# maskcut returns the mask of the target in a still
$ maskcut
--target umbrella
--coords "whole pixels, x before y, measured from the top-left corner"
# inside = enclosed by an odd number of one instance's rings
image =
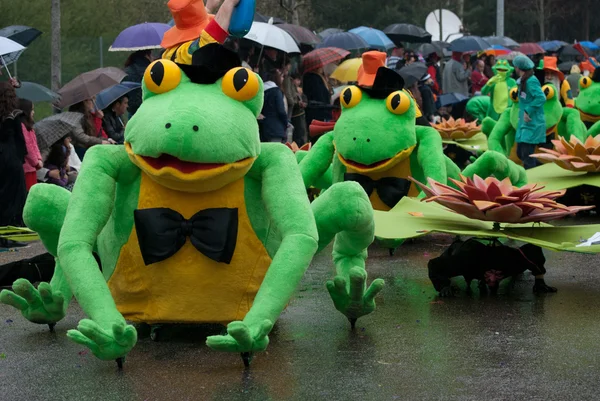
[[[78,76],[61,88],[58,92],[61,97],[61,99],[57,106],[59,108],[63,108],[94,97],[103,90],[120,83],[126,75],[123,71],[115,67],[105,67],[84,73]]]
[[[25,47],[18,43],[12,40],[5,37],[0,37],[0,61],[6,69],[8,73],[9,77],[11,77],[10,72],[7,66],[11,63],[17,60],[20,55],[25,48]],[[5,54],[8,58],[4,59]],[[16,57],[12,55],[16,53]]]
[[[512,61],[518,56],[524,56],[526,55],[518,51],[512,51],[512,52],[506,55],[501,55],[497,58],[501,59],[505,59],[511,61]]]
[[[411,87],[415,83],[421,80],[423,76],[427,73],[428,67],[424,63],[416,62],[403,67],[398,71],[404,80],[404,87]]]
[[[515,41],[511,38],[506,36],[487,36],[482,38],[492,45],[498,45],[509,48],[515,48],[519,47],[519,43]]]
[[[351,53],[346,50],[338,48],[330,47],[325,48],[320,48],[312,51],[303,56],[303,60],[302,69],[304,73],[316,70],[317,69],[323,67],[328,64],[334,63],[341,60],[345,57]]]
[[[318,35],[322,38],[324,38],[332,34],[344,32],[344,30],[337,28],[328,28],[320,32],[319,33]]]
[[[55,143],[65,136],[70,134],[76,126],[81,126],[82,122],[83,114],[74,112],[63,112],[65,113],[56,114],[40,121],[35,124],[34,127],[36,134],[39,150],[42,151],[51,147]]]
[[[560,56],[563,57],[574,57],[583,55],[573,46],[575,45],[567,45],[562,48],[560,52]]]
[[[34,28],[20,25],[15,25],[0,29],[0,37],[5,37],[25,47],[29,46],[32,42],[40,36],[42,32]],[[24,49],[16,52],[3,55],[5,66],[17,61]]]
[[[263,46],[274,48],[282,51],[286,53],[300,53],[300,49],[290,34],[276,26],[271,24],[258,22],[254,22],[251,27],[250,31],[244,37]]]
[[[561,63],[557,66],[560,71],[565,72],[570,72],[572,66],[577,64],[577,62],[571,61],[566,61]]]
[[[499,45],[492,45],[492,47],[488,49],[487,49],[483,52],[487,55],[495,55],[493,56],[506,55],[512,52],[510,49]]]
[[[546,41],[538,42],[538,46],[539,45],[547,52],[552,52],[560,50],[563,47],[568,43],[556,40],[551,40],[553,41]]]
[[[462,94],[458,93],[448,93],[440,96],[439,96],[437,101],[439,104],[438,108],[439,107],[444,107],[465,101],[465,100],[469,99],[468,97]]]
[[[22,82],[20,87],[16,89],[16,93],[19,98],[26,99],[34,103],[39,102],[53,102],[57,100],[60,96],[55,92],[39,84],[30,82]]]
[[[103,110],[109,107],[114,102],[133,90],[137,89],[141,87],[141,83],[136,82],[132,82],[126,81],[108,88],[99,93],[96,97],[96,105],[98,109]]]
[[[395,45],[386,34],[382,31],[377,29],[362,26],[349,30],[349,32],[354,33],[358,35],[364,39],[368,44],[370,48],[379,50],[386,51],[395,47]]]
[[[443,48],[440,46],[433,43],[426,43],[421,45],[417,48],[417,52],[421,54],[426,58],[430,55],[434,53],[441,57],[442,55],[443,57]]]
[[[321,38],[307,28],[301,26],[284,23],[285,24],[278,24],[277,27],[289,33],[296,42],[299,45],[303,44],[308,45],[315,45],[321,42]]]
[[[393,41],[397,44],[401,42],[420,43],[430,43],[431,41],[432,35],[422,28],[411,24],[401,23],[390,25],[384,29],[384,33]]]
[[[351,51],[351,50],[355,50],[368,49],[369,47],[368,43],[364,39],[357,35],[353,33],[349,32],[339,32],[341,33],[336,33],[326,36],[321,43],[317,46],[318,48],[329,47],[335,47]]]
[[[362,63],[362,58],[353,58],[345,61],[340,64],[331,75],[330,77],[344,83],[351,82],[356,82],[358,79],[358,70]]]
[[[461,52],[480,51],[488,49],[492,46],[482,38],[478,36],[464,36],[451,42],[450,50],[454,52]]]
[[[597,51],[595,50],[600,50],[600,47],[594,43],[590,41],[583,41],[579,42],[582,46],[590,50]]]
[[[541,54],[545,53],[545,51],[541,46],[536,43],[531,42],[529,43],[523,43],[516,49],[520,52],[527,55]]]
[[[109,51],[132,51],[156,49],[161,49],[160,45],[165,32],[169,30],[170,26],[168,24],[160,23],[148,23],[144,23],[128,27],[119,34],[109,49]]]

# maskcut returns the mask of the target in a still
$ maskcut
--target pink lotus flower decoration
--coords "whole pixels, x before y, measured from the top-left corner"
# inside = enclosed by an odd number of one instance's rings
[[[544,187],[531,184],[519,188],[513,186],[508,178],[501,181],[493,177],[483,179],[476,175],[471,179],[461,175],[461,181],[450,179],[459,189],[458,190],[428,178],[429,188],[411,177],[410,179],[418,185],[428,197],[424,200],[429,202],[434,201],[448,208],[457,213],[473,219],[503,223],[518,223],[539,222],[552,220],[593,208],[595,206],[575,206],[569,207],[554,201],[565,194],[565,190],[557,191],[541,191]]]
[[[294,142],[293,141],[290,145],[289,141],[288,143],[284,144],[295,153],[296,153],[300,150],[304,151],[308,151],[311,149],[312,145],[310,142],[308,142],[301,147],[297,147],[299,146]]]
[[[530,155],[544,162],[553,162],[562,168],[568,170],[586,172],[600,172],[600,135],[593,137],[589,136],[583,144],[577,137],[572,136],[568,142],[562,137],[558,140],[553,140],[554,150],[542,148],[539,149],[542,153]]]

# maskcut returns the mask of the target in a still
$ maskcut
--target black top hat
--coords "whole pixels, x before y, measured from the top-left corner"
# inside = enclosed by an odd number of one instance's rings
[[[193,83],[200,84],[210,84],[214,83],[232,69],[241,66],[241,61],[236,53],[216,43],[212,43],[201,47],[192,54],[192,65],[184,64],[177,64]]]
[[[377,71],[373,85],[370,87],[359,86],[361,90],[368,94],[371,98],[384,99],[392,93],[404,89],[404,79],[395,71],[386,67],[380,67]]]

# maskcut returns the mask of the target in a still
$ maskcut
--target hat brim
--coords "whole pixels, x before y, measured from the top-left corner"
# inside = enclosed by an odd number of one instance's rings
[[[371,85],[363,85],[360,81],[358,86],[372,98],[380,99],[384,99],[392,93],[403,89],[405,85],[404,79],[395,71],[386,67],[380,67],[375,75]]]
[[[192,57],[192,65],[182,64],[178,64],[179,68],[184,72],[193,83],[200,84],[212,84],[225,75],[230,70],[237,67],[241,67],[241,61],[236,53],[216,43],[212,43],[204,46],[195,51]]]
[[[369,74],[364,71],[364,69],[363,65],[361,65],[358,70],[357,79],[358,85],[361,86],[365,86],[369,87],[373,86],[376,76],[376,74]]]
[[[182,29],[176,26],[174,26],[165,33],[162,40],[161,45],[162,49],[168,49],[184,43],[198,39],[206,27],[215,16],[209,14],[207,19],[198,25],[191,27],[187,29]]]
[[[546,67],[544,67],[543,70],[546,71],[551,71],[557,73],[559,76],[560,81],[563,81],[565,78],[564,73],[556,68]]]

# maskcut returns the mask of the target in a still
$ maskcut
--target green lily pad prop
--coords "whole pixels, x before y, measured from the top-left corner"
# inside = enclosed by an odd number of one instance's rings
[[[573,171],[564,169],[553,163],[549,163],[527,170],[528,183],[536,183],[545,186],[545,190],[556,190],[567,189],[585,185],[600,187],[600,174]]]
[[[479,133],[468,139],[460,140],[442,139],[443,144],[452,144],[462,148],[468,151],[481,152],[488,150],[488,145],[487,138],[484,133]]]

